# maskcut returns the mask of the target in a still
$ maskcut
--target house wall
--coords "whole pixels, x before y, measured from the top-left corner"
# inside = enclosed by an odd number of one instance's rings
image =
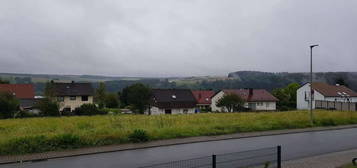
[[[222,107],[221,109],[221,107],[217,107],[216,105],[219,100],[224,96],[224,92],[222,91],[221,91],[215,95],[211,98],[211,110],[214,112],[223,112],[227,111],[226,109]]]
[[[276,102],[245,102],[244,106],[245,108],[249,108],[249,103],[254,103],[256,108],[251,110],[262,111],[272,111],[276,110]],[[226,108],[222,107],[217,107],[216,104],[224,95],[224,93],[225,92],[221,91],[218,93],[213,97],[212,96],[211,110],[214,112],[227,112],[228,110]]]
[[[244,105],[245,108],[249,108],[249,103],[254,103],[255,105],[255,109],[251,109],[254,111],[275,111],[276,109],[276,102],[246,102]]]
[[[173,108],[175,109],[171,109],[171,114],[185,114],[184,111],[185,110],[187,110],[187,114],[194,114],[195,112],[195,108]],[[151,110],[151,115],[156,115],[165,114],[165,109],[161,109],[157,107],[151,107],[150,112]],[[144,112],[147,114],[149,114],[149,111]]]
[[[93,102],[93,96],[88,96],[88,101],[82,101],[82,96],[76,96],[76,99],[74,100],[70,100],[70,96],[65,96],[63,102],[57,102],[59,103],[60,111],[61,111],[65,108],[71,108],[71,112],[72,111],[76,108],[79,107],[84,104],[92,104]]]
[[[301,109],[299,110],[305,109],[309,109],[310,107],[309,103],[310,97],[310,84],[308,83],[298,89],[297,92],[297,109]],[[315,108],[315,100],[333,101],[342,102],[346,102],[346,100],[345,98],[337,97],[326,97],[319,92],[315,90],[314,93],[314,99],[312,103],[313,107],[314,110]],[[357,97],[352,97],[351,99],[350,97],[350,102],[357,102]],[[306,100],[305,97],[305,93],[306,95]]]

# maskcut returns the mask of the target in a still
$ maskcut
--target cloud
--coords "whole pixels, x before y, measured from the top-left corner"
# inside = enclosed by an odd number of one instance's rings
[[[67,74],[94,74],[128,76],[183,76],[206,75],[225,75],[229,72],[239,70],[284,71],[308,71],[309,55],[308,44],[318,43],[322,46],[314,51],[314,65],[316,71],[356,71],[357,54],[356,44],[357,38],[354,34],[357,24],[355,20],[357,12],[354,8],[357,2],[352,0],[341,1],[327,0],[306,1],[280,0],[263,1],[259,0],[248,0],[244,1],[228,0],[219,1],[213,0],[105,0],[101,1],[87,0],[72,1],[68,0],[57,1],[53,0],[31,0],[27,1],[13,0],[1,0],[0,8],[0,72],[44,73]]]

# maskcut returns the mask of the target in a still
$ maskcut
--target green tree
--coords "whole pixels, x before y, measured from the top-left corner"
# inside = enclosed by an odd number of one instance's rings
[[[19,102],[14,95],[11,94],[6,92],[0,92],[0,118],[4,119],[6,118],[10,118],[14,117],[15,113],[19,110]]]
[[[97,103],[99,107],[100,108],[101,108],[105,107],[106,95],[107,95],[106,91],[106,87],[104,82],[100,82],[99,85],[100,86],[96,89],[94,99],[95,103]]]
[[[350,86],[348,84],[343,77],[338,77],[337,79],[336,77],[335,84],[343,85],[347,87]]]
[[[100,108],[99,110],[95,104],[84,104],[74,110],[73,113],[76,115],[96,115],[105,114],[105,112],[100,110]]]
[[[239,96],[235,94],[226,94],[219,100],[218,101],[216,105],[219,107],[225,107],[229,113],[230,112],[238,111],[243,107],[244,103],[244,100]]]
[[[123,90],[120,97],[121,102],[126,106],[130,106],[134,109],[131,109],[136,113],[138,113],[143,114],[145,110],[149,107],[151,95],[151,89],[147,86],[140,83],[136,83],[123,89]]]
[[[105,102],[105,106],[108,108],[117,108],[119,106],[119,102],[118,95],[114,93],[109,93],[106,95]]]
[[[59,108],[58,104],[54,101],[48,98],[45,98],[41,100],[35,105],[40,111],[40,115],[43,116],[60,116]]]
[[[277,108],[280,110],[291,110],[296,108],[296,95],[297,89],[301,86],[297,83],[292,83],[287,86],[283,88],[274,89],[272,93],[275,97],[279,99],[279,100],[277,103]]]
[[[11,83],[7,80],[4,80],[0,78],[0,84],[8,84]]]
[[[54,82],[55,81],[49,81],[51,82],[46,82],[44,92],[44,96],[48,99],[54,100],[55,95]]]

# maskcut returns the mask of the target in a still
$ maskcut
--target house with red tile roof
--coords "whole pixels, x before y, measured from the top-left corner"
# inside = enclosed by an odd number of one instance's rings
[[[211,107],[212,111],[223,112],[228,111],[225,108],[216,106],[217,102],[224,96],[228,94],[234,94],[239,96],[245,101],[244,106],[244,107],[249,109],[252,111],[275,111],[276,109],[276,101],[280,101],[270,93],[267,91],[263,89],[224,89],[226,90],[222,90],[213,96],[211,101]]]
[[[312,105],[314,110],[315,106],[315,101],[320,101],[341,102],[353,102],[351,103],[357,102],[357,92],[354,91],[345,86],[341,85],[330,85],[325,83],[319,82],[313,82],[312,85],[312,100],[313,98]],[[297,109],[309,109],[310,105],[310,83],[307,83],[303,85],[297,90]]]
[[[34,86],[31,84],[0,84],[0,92],[5,92],[9,93],[13,95],[19,100],[21,109],[30,109],[36,104]]]
[[[33,99],[35,97],[35,93],[34,88],[32,84],[0,84],[0,92],[7,92],[15,96],[16,98],[21,99]]]
[[[197,102],[197,110],[201,110],[210,111],[211,101],[212,96],[216,95],[215,94],[215,92],[211,90],[192,90],[192,94],[193,94]]]

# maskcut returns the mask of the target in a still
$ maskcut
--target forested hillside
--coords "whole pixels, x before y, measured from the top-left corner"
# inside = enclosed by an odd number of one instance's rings
[[[302,84],[309,81],[309,73],[275,73],[251,71],[240,71],[236,72],[228,73],[228,77],[199,77],[177,78],[148,78],[112,77],[90,76],[56,75],[45,75],[39,76],[26,74],[28,75],[5,74],[7,75],[5,79],[10,79],[10,83],[33,83],[35,86],[37,95],[41,95],[46,81],[53,80],[57,80],[67,82],[74,79],[77,82],[92,82],[94,87],[98,86],[99,82],[105,82],[107,90],[110,92],[116,92],[120,91],[125,87],[135,83],[142,83],[148,85],[153,88],[178,88],[201,89],[211,89],[216,91],[221,89],[232,88],[259,88],[271,91],[276,88],[284,87],[291,83],[297,83]],[[331,84],[336,84],[337,81],[341,82],[341,81],[357,92],[357,72],[323,72],[323,73],[314,73],[314,81],[319,81]]]

